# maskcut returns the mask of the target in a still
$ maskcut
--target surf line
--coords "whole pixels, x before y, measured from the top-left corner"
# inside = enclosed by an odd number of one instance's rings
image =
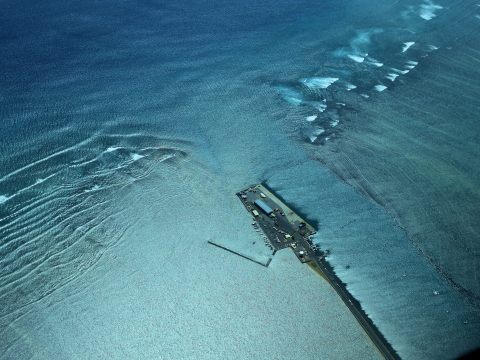
[[[44,162],[49,160],[58,156],[66,153],[91,142],[93,138],[93,137],[90,137],[74,145],[51,154],[43,158],[26,165],[11,172],[0,178],[0,182],[2,182],[15,175]],[[98,134],[95,134],[94,137],[96,136]]]

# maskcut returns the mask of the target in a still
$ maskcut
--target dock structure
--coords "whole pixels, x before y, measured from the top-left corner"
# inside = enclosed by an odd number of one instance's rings
[[[251,186],[237,194],[245,207],[252,214],[255,221],[255,225],[261,229],[267,238],[267,245],[276,251],[286,248],[291,248],[297,257],[303,264],[311,261],[315,258],[323,255],[319,248],[313,242],[311,237],[316,231],[314,228],[299,216],[262,184]]]
[[[325,258],[327,254],[313,242],[312,237],[316,232],[315,228],[291,209],[279,198],[263,184],[255,184],[237,193],[237,195],[253,218],[255,227],[260,228],[265,235],[267,244],[274,252],[290,247],[300,262],[307,264],[331,285],[350,310],[385,359],[392,360],[401,359],[396,352],[365,313],[360,304],[347,290],[345,285],[335,274],[332,267]],[[263,265],[268,267],[270,262]]]

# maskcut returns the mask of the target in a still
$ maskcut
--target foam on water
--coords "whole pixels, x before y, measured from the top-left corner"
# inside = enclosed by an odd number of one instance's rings
[[[381,92],[385,90],[386,88],[387,90],[387,86],[380,84],[376,85],[375,84],[374,88],[376,91]]]
[[[409,70],[401,70],[396,68],[392,68],[392,70],[399,74],[404,75],[409,73],[411,71]]]
[[[411,47],[416,43],[412,41],[409,42],[406,42],[403,44],[402,51],[404,53]]]
[[[435,13],[439,10],[443,9],[443,7],[434,3],[430,0],[425,0],[423,4],[421,5],[420,6],[419,12],[419,16],[423,19],[427,21],[431,20],[438,15]]]
[[[300,82],[307,87],[312,90],[322,89],[326,89],[334,83],[339,80],[339,78],[331,77],[313,77],[309,78],[301,79]]]
[[[376,67],[382,67],[384,64],[373,58],[369,57],[368,59],[367,57],[368,63],[368,64],[372,65]]]
[[[6,202],[11,198],[5,195],[0,195],[0,204],[2,204]]]
[[[0,178],[0,182],[5,181],[16,175],[32,168],[38,166],[51,160],[59,157],[63,155],[71,152],[87,144],[91,141],[93,136],[71,146],[53,153],[47,156],[27,164],[21,167],[14,170]]]
[[[101,190],[101,187],[98,185],[94,185],[92,188],[84,190],[86,192],[95,192]]]
[[[393,82],[394,80],[395,82],[396,78],[400,75],[395,73],[390,73],[385,77],[388,79]]]
[[[327,109],[327,105],[325,102],[325,101],[311,101],[306,103],[310,105],[313,107],[318,110],[318,111],[322,113],[323,112]]]
[[[297,106],[303,103],[303,97],[301,93],[295,89],[285,86],[277,86],[276,88],[277,92],[281,95],[284,100],[291,104]]]
[[[357,86],[349,83],[347,83],[346,86],[346,90],[349,91],[353,90],[357,88]]]
[[[332,127],[336,127],[339,123],[339,119],[334,119],[330,121],[330,126]]]
[[[109,147],[104,151],[107,153],[113,152],[118,150],[122,149],[122,147],[118,147],[112,146],[114,147]]]
[[[318,116],[316,115],[310,115],[312,116],[307,116],[306,119],[308,122],[312,122],[316,120]]]
[[[354,38],[350,42],[350,46],[356,54],[364,54],[363,57],[367,56],[366,52],[368,48],[372,41],[372,36],[380,34],[384,31],[382,28],[371,28],[366,30],[359,30]]]
[[[319,136],[325,132],[325,129],[324,129],[320,127],[318,128],[314,129],[309,137],[310,142],[313,143],[316,141]]]
[[[361,56],[357,55],[349,54],[348,57],[352,60],[358,63],[360,63],[364,62],[365,58]]]
[[[145,157],[144,155],[136,154],[137,153],[133,153],[131,154],[130,155],[131,159],[134,161],[136,161]]]

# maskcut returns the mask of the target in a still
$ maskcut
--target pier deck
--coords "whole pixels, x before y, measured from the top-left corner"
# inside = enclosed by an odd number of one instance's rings
[[[253,217],[253,226],[262,230],[266,237],[267,244],[274,252],[290,247],[300,261],[307,264],[327,281],[336,291],[383,356],[387,359],[401,359],[364,311],[359,303],[347,290],[345,285],[335,274],[332,268],[325,258],[326,254],[313,242],[312,237],[316,232],[315,228],[293,211],[280,199],[261,183],[249,187],[236,194]],[[263,265],[268,266],[269,262]]]
[[[312,261],[315,257],[322,256],[321,252],[312,241],[311,237],[316,231],[313,227],[300,217],[263,185],[259,184],[248,188],[238,193],[237,194],[245,207],[252,215],[255,221],[254,226],[260,228],[267,237],[267,244],[275,251],[290,247],[301,262],[306,263]]]

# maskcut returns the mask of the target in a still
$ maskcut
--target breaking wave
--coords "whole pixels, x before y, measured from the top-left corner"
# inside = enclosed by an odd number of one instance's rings
[[[126,230],[138,220],[128,214],[121,204],[121,195],[133,184],[147,178],[156,167],[176,164],[188,155],[173,141],[167,141],[147,135],[136,134],[114,135],[97,135],[20,167],[0,177],[0,190],[5,195],[0,195],[0,266],[2,270],[0,277],[0,304],[0,319],[12,321],[20,314],[19,310],[41,299],[79,276],[95,264],[106,250],[120,241]]]

